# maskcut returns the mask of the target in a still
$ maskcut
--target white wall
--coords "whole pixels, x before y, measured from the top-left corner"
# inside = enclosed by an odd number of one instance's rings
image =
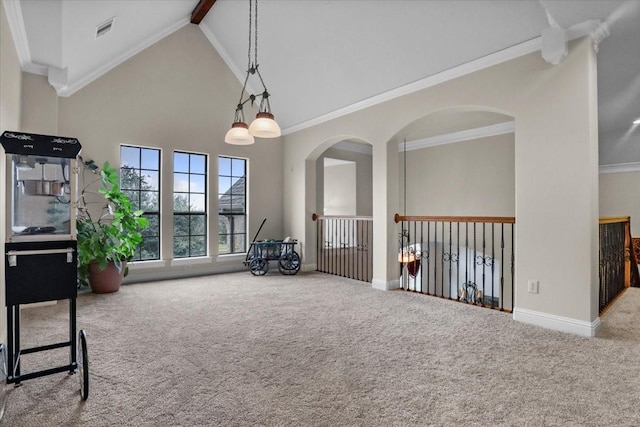
[[[316,193],[317,197],[316,204],[314,212],[320,214],[323,210],[323,190],[324,174],[323,159],[327,157],[354,162],[356,165],[356,211],[355,215],[366,216],[372,216],[372,158],[371,154],[342,149],[334,146],[323,152],[318,158],[316,167],[317,179]]]
[[[61,135],[77,137],[83,146],[82,154],[85,159],[90,158],[101,164],[105,161],[119,165],[119,144],[139,145],[162,149],[162,221],[162,240],[161,249],[164,266],[150,268],[148,263],[136,263],[131,270],[129,281],[170,277],[244,269],[242,263],[244,256],[217,256],[217,155],[224,155],[248,158],[249,164],[249,231],[246,239],[251,239],[266,216],[267,220],[260,237],[283,238],[282,190],[283,184],[282,143],[279,139],[259,140],[252,146],[232,146],[224,143],[224,136],[232,122],[237,99],[242,86],[196,25],[184,27],[120,65],[68,98],[58,98],[58,130]],[[183,265],[184,261],[172,262],[172,149],[209,154],[209,250],[213,258],[194,265]],[[248,110],[247,117],[254,115]]]
[[[343,216],[350,215],[356,215],[356,164],[353,162],[338,164],[327,164],[329,158],[325,157],[324,174],[324,215],[339,215]]]
[[[315,202],[315,188],[305,171],[325,149],[338,139],[357,138],[373,144],[374,287],[391,287],[397,271],[395,252],[396,225],[392,217],[400,209],[397,142],[391,138],[409,124],[430,113],[447,108],[463,106],[499,112],[515,117],[515,141],[516,287],[516,319],[591,336],[598,329],[598,173],[596,56],[589,38],[571,43],[569,56],[557,66],[545,63],[537,52],[416,92],[382,103],[286,136],[285,141],[285,226],[288,234],[309,237],[313,222],[309,219],[311,208],[306,204]],[[528,279],[539,280],[539,294],[526,293]],[[314,242],[305,242],[306,249],[313,251]]]

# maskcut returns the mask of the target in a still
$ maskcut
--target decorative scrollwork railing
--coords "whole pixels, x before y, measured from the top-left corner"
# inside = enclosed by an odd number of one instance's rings
[[[630,217],[612,217],[608,218],[600,218],[599,225],[599,308],[601,315],[625,289],[631,286],[640,288],[640,275],[638,271],[637,262],[633,251],[630,227]]]
[[[317,224],[317,271],[367,282],[371,282],[372,278],[373,264],[371,246],[373,239],[373,232],[372,217],[364,216],[326,216],[313,214],[312,218]]]
[[[509,312],[513,311],[514,299],[514,267],[515,263],[514,246],[515,218],[511,217],[402,216],[396,215],[394,220],[402,225],[399,231],[399,244],[400,282],[403,289]]]

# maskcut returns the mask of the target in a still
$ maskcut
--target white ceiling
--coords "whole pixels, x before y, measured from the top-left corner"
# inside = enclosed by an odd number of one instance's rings
[[[272,110],[284,131],[293,131],[379,101],[426,86],[477,64],[494,62],[540,48],[539,35],[550,25],[544,7],[556,22],[575,36],[587,34],[595,25],[592,20],[606,21],[612,34],[600,44],[598,74],[599,83],[601,164],[640,161],[640,125],[631,130],[631,121],[640,116],[640,0],[620,1],[523,0],[517,1],[485,1],[345,0],[339,1],[261,0],[259,4],[258,44],[260,69],[271,95]],[[149,45],[187,24],[197,0],[82,0],[3,0],[24,70],[49,75],[62,97],[69,95]],[[248,1],[218,0],[199,26],[239,79],[243,78],[247,63]],[[112,17],[116,17],[113,29],[103,37],[95,39],[96,26]],[[230,121],[233,115],[233,106],[229,106]]]

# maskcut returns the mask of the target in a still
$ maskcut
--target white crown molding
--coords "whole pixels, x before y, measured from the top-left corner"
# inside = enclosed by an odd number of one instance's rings
[[[540,50],[542,44],[540,36],[449,69],[409,84],[377,95],[348,106],[281,130],[284,136],[340,117],[387,101],[437,85],[490,67]],[[589,35],[594,31],[594,21],[586,21],[567,28],[567,39],[571,40]],[[596,27],[600,22],[595,20]]]
[[[243,84],[246,76],[246,70],[240,70],[234,65],[228,52],[224,49],[222,45],[217,38],[204,22],[199,25],[199,27],[205,36],[209,41],[228,67],[236,77],[241,84]],[[251,83],[247,82],[246,88],[248,92],[253,94],[257,93]]]
[[[116,67],[152,45],[190,23],[190,17],[185,17],[174,24],[166,28],[161,32],[153,35],[112,60],[107,62],[101,66],[75,81],[70,83],[67,87],[57,92],[58,96],[67,97],[72,95],[76,92]]]
[[[20,1],[12,1],[2,0],[10,30],[13,38],[22,70],[26,71],[26,68],[31,65],[31,55],[22,12]]]
[[[567,40],[572,40],[589,35],[601,24],[601,20],[588,20],[574,25],[566,29]]]
[[[617,173],[636,172],[640,172],[640,163],[619,163],[621,164],[599,165],[599,174]]]
[[[407,151],[448,144],[488,137],[512,133],[516,130],[514,121],[510,121],[488,126],[461,131],[427,138],[419,140],[409,141],[406,144]],[[401,152],[405,149],[403,141],[398,144],[398,151]]]
[[[370,155],[373,153],[372,146],[368,144],[358,143],[346,140],[345,140],[333,145],[331,148],[339,149],[341,150]]]
[[[598,332],[601,326],[600,318],[596,318],[593,322],[583,321],[571,318],[516,307],[513,312],[513,319],[520,322],[558,331],[577,335],[585,337],[594,337]]]

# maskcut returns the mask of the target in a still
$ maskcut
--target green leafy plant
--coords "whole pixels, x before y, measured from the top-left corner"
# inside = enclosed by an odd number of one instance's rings
[[[82,173],[83,179],[86,183],[86,173],[97,174],[97,178],[85,184],[81,191],[77,207],[76,227],[78,250],[78,277],[81,284],[87,285],[89,265],[95,262],[102,271],[111,262],[121,271],[123,266],[123,261],[131,260],[142,242],[142,236],[141,231],[148,226],[148,220],[142,217],[144,212],[135,208],[128,196],[120,190],[120,178],[115,168],[111,167],[107,161],[100,169],[93,160],[85,161],[79,159],[83,166]],[[97,190],[92,189],[98,184]]]

